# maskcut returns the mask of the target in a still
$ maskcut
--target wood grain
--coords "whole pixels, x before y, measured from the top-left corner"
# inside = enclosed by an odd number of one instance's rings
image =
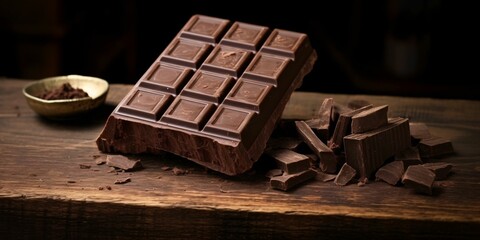
[[[53,121],[41,118],[29,109],[20,89],[29,81],[0,79],[0,236],[4,239],[162,239],[180,238],[207,239],[215,238],[226,239],[250,238],[261,239],[323,238],[330,239],[349,237],[374,239],[397,238],[419,239],[438,238],[474,239],[480,235],[480,114],[479,101],[312,93],[302,92],[294,93],[283,115],[283,119],[309,119],[325,98],[332,97],[336,103],[346,104],[353,100],[365,100],[375,105],[389,104],[389,115],[407,117],[411,120],[426,123],[431,133],[451,140],[456,153],[440,160],[453,164],[453,174],[446,180],[437,182],[432,196],[415,194],[405,187],[395,187],[382,182],[371,182],[362,187],[355,185],[337,186],[332,182],[312,181],[289,192],[270,189],[261,160],[249,174],[232,177],[209,171],[189,161],[170,154],[129,156],[141,160],[144,169],[132,172],[109,172],[109,166],[95,164],[96,157],[106,157],[96,148],[95,140],[112,110],[132,86],[111,84],[106,105],[91,114],[75,121]],[[189,170],[188,174],[178,176],[163,167],[176,167]],[[130,176],[131,182],[122,185],[114,184],[115,180]],[[80,164],[92,166],[81,169]]]

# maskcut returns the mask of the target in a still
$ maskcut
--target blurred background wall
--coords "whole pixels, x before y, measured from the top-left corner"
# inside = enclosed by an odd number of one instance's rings
[[[291,1],[286,4],[272,2],[257,6],[258,2],[242,1],[168,1],[144,1],[122,0],[115,1],[67,0],[0,0],[0,77],[27,79],[38,79],[55,75],[80,74],[101,77],[112,83],[134,84],[148,68],[181,28],[193,14],[202,14],[271,27],[307,33],[319,57],[313,72],[307,76],[300,90],[333,93],[349,93],[450,98],[480,99],[478,92],[473,84],[479,79],[476,73],[478,59],[476,33],[478,16],[473,1],[409,0],[385,0],[317,1],[313,7],[312,1]]]

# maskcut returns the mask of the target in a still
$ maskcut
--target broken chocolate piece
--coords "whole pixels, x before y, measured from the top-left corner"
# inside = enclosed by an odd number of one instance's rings
[[[334,180],[335,185],[344,186],[351,182],[356,175],[356,170],[350,166],[346,163],[344,163],[339,172]]]
[[[396,185],[402,178],[404,171],[404,165],[402,161],[393,161],[383,166],[375,172],[376,181],[383,181],[391,185]]]
[[[286,191],[290,190],[299,185],[309,180],[314,178],[316,175],[316,171],[312,170],[313,169],[309,169],[307,170],[299,173],[287,175],[278,176],[270,178],[270,184],[273,189],[276,189]]]
[[[445,155],[454,153],[453,146],[450,140],[446,139],[442,137],[435,136],[431,136],[430,138],[423,139],[419,142],[418,146],[421,158],[431,158],[440,157]]]
[[[426,139],[431,137],[431,134],[426,124],[425,123],[415,122],[410,122],[409,125],[412,142],[412,145],[415,146],[423,139]]]
[[[120,155],[108,155],[106,159],[106,164],[109,166],[121,169],[126,171],[130,171],[139,169],[143,167],[140,161],[141,160],[132,160],[124,156]]]
[[[173,174],[178,176],[180,175],[184,175],[188,173],[188,171],[187,170],[176,167],[175,166],[172,170]]]
[[[337,174],[331,174],[325,173],[321,171],[315,171],[317,172],[316,179],[323,182],[333,181],[336,178]]]
[[[330,134],[330,127],[331,117],[333,106],[333,98],[326,98],[322,103],[316,114],[313,116],[315,117],[304,122],[308,123],[307,124],[315,133],[320,139],[321,140],[326,143],[328,141]]]
[[[320,164],[320,168],[323,172],[330,173],[335,173],[337,170],[337,160],[335,155],[332,150],[325,145],[315,134],[309,126],[303,121],[295,121],[296,127],[300,136],[303,140],[309,147],[319,158]]]
[[[407,166],[421,164],[423,163],[420,156],[419,151],[417,147],[410,147],[400,152],[396,154],[395,153],[394,159],[395,161],[399,161],[403,162],[404,168],[405,169],[407,169],[409,167]]]
[[[409,130],[408,119],[398,117],[390,119],[388,125],[365,133],[352,134],[345,137],[344,138],[346,162],[356,170],[360,178],[370,178],[372,174],[381,166],[382,166],[387,159],[404,150],[410,146],[410,134]]]
[[[453,165],[445,162],[436,162],[432,163],[426,163],[421,166],[423,166],[428,169],[435,173],[435,180],[445,180],[448,176],[452,169]]]
[[[292,92],[300,86],[304,76],[312,70],[317,56],[306,34],[261,26],[201,15],[194,14],[110,115],[96,143],[101,152],[130,154],[149,153],[157,154],[164,150],[188,159],[213,170],[229,175],[238,175],[248,171],[264,152],[266,144],[283,112]]]
[[[361,112],[369,109],[372,108],[372,105],[368,105],[361,108],[344,113],[340,114],[331,139],[329,140],[328,145],[332,150],[338,153],[339,151],[340,153],[343,148],[343,138],[351,133],[351,117]]]
[[[428,169],[422,165],[414,165],[408,167],[404,174],[402,178],[402,182],[406,187],[413,188],[415,192],[425,194],[432,195],[432,189],[433,183],[435,179],[435,173]]]
[[[388,105],[383,105],[375,107],[363,111],[359,113],[354,115],[351,119],[351,133],[361,133],[373,130],[383,126],[387,125],[388,121],[388,115],[387,117],[388,109]]]
[[[286,149],[278,149],[276,150],[267,151],[266,154],[270,156],[274,159],[277,166],[278,167],[288,174],[292,174],[305,171],[310,168],[310,161],[309,157],[299,153]]]
[[[116,179],[114,183],[115,184],[124,184],[130,182],[131,182],[131,178],[129,177],[125,177],[127,178]]]

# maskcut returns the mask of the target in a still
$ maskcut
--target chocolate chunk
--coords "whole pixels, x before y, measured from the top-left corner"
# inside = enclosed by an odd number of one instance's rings
[[[415,122],[410,122],[409,125],[412,142],[412,145],[415,146],[423,139],[426,139],[431,137],[431,134],[426,124],[425,123]]]
[[[360,178],[370,178],[372,173],[382,166],[387,159],[404,150],[410,146],[410,134],[409,130],[408,119],[399,117],[390,119],[388,125],[365,133],[352,134],[345,137],[344,138],[346,162],[356,170]]]
[[[337,170],[337,160],[335,155],[332,150],[325,145],[315,134],[309,126],[303,121],[296,121],[295,123],[298,132],[300,136],[303,140],[309,147],[319,158],[320,164],[320,168],[323,172],[330,173],[335,173]]]
[[[372,108],[372,105],[368,105],[361,108],[354,110],[349,111],[345,113],[340,114],[340,115],[336,124],[334,132],[332,137],[328,143],[328,145],[332,150],[336,152],[340,152],[343,148],[343,138],[351,133],[351,117],[361,112],[369,109]]]
[[[419,142],[418,146],[421,158],[429,158],[440,157],[445,155],[454,153],[453,145],[452,145],[451,141],[442,137],[435,136],[431,136],[430,138],[423,139]]]
[[[292,174],[305,171],[310,168],[310,161],[309,157],[299,153],[286,149],[279,149],[275,150],[267,151],[266,154],[270,156],[274,159],[276,164],[278,168],[282,169],[286,174]]]
[[[126,171],[130,171],[139,169],[143,167],[140,161],[141,160],[132,160],[124,156],[120,155],[108,155],[106,159],[106,164],[109,166],[121,169]]]
[[[383,166],[379,169],[376,171],[375,176],[377,181],[383,181],[391,185],[396,185],[402,178],[404,171],[404,165],[402,161],[393,161]]]
[[[317,56],[306,34],[302,33],[237,22],[232,23],[230,20],[194,14],[120,103],[109,117],[96,143],[101,152],[114,152],[128,154],[170,152],[188,159],[213,170],[229,175],[237,175],[248,171],[263,153],[267,142],[280,118],[292,92],[300,86],[304,76],[311,71],[316,60]]]
[[[331,117],[333,106],[333,98],[325,98],[318,110],[314,116],[315,117],[304,122],[308,123],[307,124],[315,133],[320,139],[321,140],[326,143],[328,141],[330,134],[330,127]]]
[[[356,170],[350,166],[346,163],[344,163],[339,172],[334,180],[335,185],[344,186],[351,182],[356,175]]]
[[[337,174],[329,174],[319,171],[317,171],[316,179],[322,181],[322,182],[326,182],[334,180],[337,176]]]
[[[399,161],[403,162],[404,168],[405,169],[409,167],[407,166],[421,164],[423,163],[420,156],[419,151],[417,147],[410,147],[400,152],[396,154],[395,153],[394,159],[395,161]]]
[[[453,165],[445,162],[435,162],[433,163],[426,163],[421,166],[423,166],[428,169],[435,173],[435,180],[444,180],[447,178],[451,171],[453,167]]]
[[[408,167],[404,174],[402,178],[402,182],[406,187],[413,188],[415,192],[425,194],[432,195],[432,189],[433,183],[435,179],[435,173],[421,165],[414,165]]]
[[[172,170],[173,174],[178,176],[180,175],[184,175],[188,173],[188,171],[187,170],[176,167],[175,166]]]
[[[388,105],[382,105],[380,106],[371,108],[354,115],[351,119],[351,133],[361,133],[373,130],[383,126],[387,125],[388,121],[387,112],[388,114]]]
[[[129,177],[125,177],[127,178],[116,179],[114,183],[115,184],[124,184],[130,182],[131,182],[131,178]]]
[[[316,176],[316,172],[311,169],[307,170],[299,173],[287,175],[277,176],[271,178],[270,180],[270,184],[273,189],[276,189],[286,191],[290,190],[307,181],[314,178]]]

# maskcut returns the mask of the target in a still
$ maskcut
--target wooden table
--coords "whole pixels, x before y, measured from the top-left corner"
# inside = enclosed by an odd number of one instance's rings
[[[95,141],[112,109],[132,86],[112,84],[105,106],[79,121],[51,121],[37,116],[27,105],[21,92],[22,87],[29,82],[0,78],[0,239],[156,239],[160,238],[223,239],[243,238],[264,239],[309,239],[349,237],[375,239],[395,239],[440,238],[471,239],[480,237],[480,101],[451,100],[330,94],[298,92],[293,95],[284,113],[283,119],[307,119],[325,97],[333,97],[336,102],[345,104],[352,100],[365,100],[375,105],[389,104],[389,115],[409,117],[411,121],[426,122],[432,133],[450,139],[453,143],[456,153],[441,160],[454,164],[454,173],[446,180],[437,182],[433,196],[414,194],[407,187],[389,185],[382,182],[371,182],[362,187],[353,184],[341,187],[331,182],[312,181],[290,192],[271,189],[266,178],[259,171],[231,178],[205,169],[187,160],[166,153],[159,156],[143,155],[134,157],[141,160],[144,167],[141,171],[118,173],[109,172],[109,166],[95,164],[95,156],[104,156],[96,147]],[[187,175],[176,175],[162,168],[167,166],[190,170]],[[113,184],[117,179],[130,177],[131,182],[124,184]],[[85,169],[81,165],[92,166]]]

